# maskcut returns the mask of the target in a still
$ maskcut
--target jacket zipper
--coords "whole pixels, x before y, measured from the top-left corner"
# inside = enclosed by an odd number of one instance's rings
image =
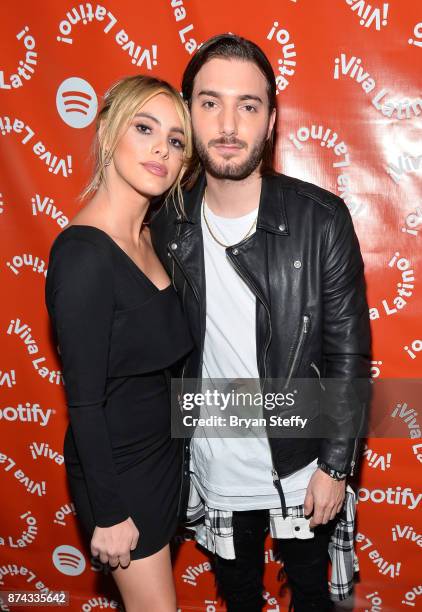
[[[308,333],[310,324],[310,315],[304,314],[302,318],[302,324],[300,334],[293,357],[288,373],[285,385],[285,389],[288,387],[292,376],[296,368],[298,361],[300,353],[302,347],[307,333]]]
[[[182,457],[182,479],[180,488],[179,495],[177,510],[177,515],[179,515],[180,510],[184,479],[184,461],[185,457],[184,450],[183,448]],[[195,287],[188,276],[184,270],[183,273],[186,280],[187,280],[198,303],[200,305],[199,295]],[[173,276],[174,274],[174,261],[178,261],[177,262],[182,271],[183,267],[180,262],[171,249],[167,252],[169,252],[172,258],[173,262]],[[181,381],[182,379],[182,394],[183,392],[184,373],[186,366],[186,361],[183,367]],[[201,343],[202,341],[202,316],[201,318]],[[183,445],[185,445],[185,438],[183,441]],[[184,298],[184,291],[183,293],[183,300]]]
[[[174,281],[175,263],[173,257],[172,259],[172,284],[175,291],[177,292],[177,288]]]
[[[350,475],[353,476],[355,467],[356,459],[357,446],[358,438],[355,438],[354,444],[354,448],[352,458],[351,464]]]
[[[325,387],[322,382],[321,379],[320,371],[319,369],[314,362],[311,362],[310,366],[315,370],[317,374],[319,379],[320,386],[325,392]]]
[[[268,439],[268,442],[272,465],[271,473],[274,487],[275,487],[279,495],[284,519],[287,515],[287,513],[284,495],[280,481],[280,478],[275,466],[274,459],[273,450]],[[265,387],[267,366],[266,366],[268,349],[272,338],[272,328],[270,312],[266,303],[262,299],[261,301],[267,313],[269,325],[269,332],[267,341],[264,348],[264,378],[262,388],[262,393]],[[259,300],[258,293],[254,284],[243,274],[241,269],[235,261],[231,257],[230,260],[241,277]],[[268,438],[268,432],[267,434],[267,440]]]

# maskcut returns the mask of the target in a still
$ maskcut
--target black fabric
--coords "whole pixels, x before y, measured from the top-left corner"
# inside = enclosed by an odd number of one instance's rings
[[[220,594],[226,602],[228,612],[261,612],[265,601],[262,596],[263,590],[263,577],[265,565],[264,560],[264,544],[268,529],[268,510],[253,510],[249,511],[233,511],[233,540],[236,559],[225,559],[215,554],[215,573]]]
[[[90,536],[95,526],[106,527],[116,524],[131,516],[140,532],[138,547],[130,553],[132,559],[150,555],[158,550],[170,540],[176,528],[178,495],[181,476],[181,442],[170,437],[170,405],[167,370],[191,350],[192,343],[177,296],[172,286],[159,290],[146,276],[129,256],[103,231],[93,227],[74,225],[64,230],[56,239],[51,248],[46,287],[46,302],[61,357],[70,422],[66,432],[63,451],[72,496],[80,521]]]
[[[220,594],[226,600],[228,612],[261,612],[265,602],[263,597],[264,551],[265,540],[268,533],[268,510],[263,510],[233,511],[233,537],[236,559],[228,560],[215,555],[215,572]],[[284,568],[292,594],[290,609],[296,612],[327,612],[333,610],[333,603],[330,599],[327,580],[328,568],[328,544],[335,521],[330,521],[325,525],[318,525],[314,531],[314,538],[302,540],[296,538],[276,539],[278,552],[284,564]]]

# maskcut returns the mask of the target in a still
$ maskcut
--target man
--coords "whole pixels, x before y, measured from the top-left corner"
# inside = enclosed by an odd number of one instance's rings
[[[197,158],[192,163],[189,188],[184,197],[185,215],[163,208],[153,220],[151,230],[155,248],[170,273],[183,304],[197,346],[181,373],[183,378],[230,379],[285,379],[313,377],[338,378],[348,381],[369,376],[370,351],[369,322],[360,249],[348,209],[339,197],[314,185],[274,172],[272,162],[276,105],[275,75],[267,58],[254,43],[233,35],[219,35],[205,42],[189,62],[183,77],[182,90],[191,112]],[[341,427],[342,416],[349,412],[347,393],[339,393],[334,414],[343,435],[327,438],[258,438],[235,440],[222,437],[194,437],[184,443],[184,478],[180,500],[181,517],[196,497],[204,511],[209,537],[201,542],[214,552],[217,582],[231,612],[255,612],[263,608],[264,541],[269,528],[277,540],[292,591],[294,612],[331,610],[327,578],[329,540],[336,518],[345,501],[345,476],[353,472],[358,450],[358,438],[347,438]],[[218,530],[223,522],[228,528],[225,534]]]

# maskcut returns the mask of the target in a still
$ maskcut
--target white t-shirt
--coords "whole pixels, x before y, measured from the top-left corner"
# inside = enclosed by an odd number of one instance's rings
[[[223,378],[227,379],[248,378],[259,379],[256,350],[256,297],[238,274],[225,254],[225,249],[214,240],[204,222],[202,222],[206,280],[206,325],[202,377],[214,379]],[[192,479],[198,491],[210,507],[226,510],[264,509],[279,508],[281,504],[279,495],[273,483],[271,454],[267,436],[263,435],[251,438],[204,437],[203,430],[197,429],[191,443],[191,463]],[[205,214],[213,232],[221,242],[230,245],[238,243],[248,231],[257,215],[258,208],[239,218],[226,218],[215,215],[205,204]],[[317,467],[317,458],[310,464],[288,476],[280,479],[287,505],[303,504],[309,479]]]

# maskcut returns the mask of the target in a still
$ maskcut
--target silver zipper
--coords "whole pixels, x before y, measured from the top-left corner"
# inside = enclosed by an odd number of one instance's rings
[[[295,352],[293,356],[286,380],[285,387],[286,388],[288,387],[292,376],[297,364],[300,352],[306,336],[309,330],[310,322],[310,316],[306,314],[302,318],[302,324],[299,339],[296,346]]]
[[[184,270],[180,262],[171,249],[167,249],[173,259],[173,265],[175,260],[183,272],[185,278],[189,284],[195,297],[199,305],[200,303],[199,294],[198,294],[194,285]],[[182,479],[180,488],[179,495],[177,510],[177,514],[179,514],[180,510],[181,501],[183,488],[184,474],[184,461],[185,457],[183,448],[182,457],[182,472],[181,477]],[[186,361],[182,371],[182,391],[183,387],[184,374],[186,365]],[[202,316],[201,318],[201,342],[202,340]],[[189,491],[190,489],[190,483],[189,485]]]
[[[325,392],[325,387],[322,382],[321,379],[320,371],[319,369],[314,362],[311,362],[310,366],[316,371],[319,379],[321,389],[322,388]]]
[[[354,445],[353,456],[352,454],[351,468],[350,475],[353,476],[354,474],[354,472],[356,461],[357,446],[358,438],[355,438]]]
[[[262,392],[264,391],[267,367],[266,366],[268,349],[272,338],[272,328],[270,312],[268,307],[262,299],[261,301],[267,313],[269,325],[269,332],[267,341],[264,348],[264,378],[262,386]],[[270,452],[272,467],[271,473],[274,487],[275,487],[279,495],[281,502],[283,505],[280,478],[274,464],[273,450],[269,441],[268,439],[268,445],[270,450]],[[249,279],[244,276],[241,269],[234,260],[230,258],[230,260],[241,277],[259,300],[258,292],[254,284]],[[267,435],[267,440],[268,438],[268,432]]]
[[[174,278],[175,264],[174,259],[172,259],[172,284],[175,291],[177,292],[177,288],[176,287]]]
[[[200,303],[199,296],[194,285],[190,279],[189,274],[188,276],[184,270],[183,273],[191,288],[199,304],[199,301]],[[183,270],[183,267],[175,254],[172,250],[168,250],[172,258],[178,263],[179,267]]]
[[[174,278],[175,270],[175,260],[172,256],[172,283],[175,290],[177,293],[177,289],[176,287]],[[181,237],[180,236],[181,227],[179,223],[177,231],[177,238]],[[169,250],[169,254],[171,255],[171,250]]]
[[[174,275],[175,269],[175,257],[172,257],[172,282],[174,288],[177,292],[177,289],[175,283]],[[182,383],[182,396],[183,394],[183,390],[184,374],[186,366],[186,360],[183,366],[181,379]],[[184,303],[185,294],[186,280],[184,280],[183,294],[182,299],[182,303]],[[179,224],[177,234],[177,238],[179,238],[181,229],[180,225]],[[171,257],[172,253],[170,249],[167,249]],[[180,395],[179,397],[179,403],[180,401]]]
[[[183,448],[182,455],[181,476],[181,484],[179,494],[177,509],[177,515],[179,515],[182,495],[184,478],[184,469],[185,457],[184,450]],[[185,362],[182,370],[181,383],[181,396],[184,396],[183,395],[184,374],[186,366],[186,362]],[[183,446],[185,443],[185,439],[183,439]],[[180,409],[180,405],[179,403],[179,407]]]
[[[186,360],[183,366],[181,377],[181,392],[178,398],[179,402],[179,406],[180,408],[180,403],[182,396],[183,398],[184,380],[184,374],[187,360]]]

